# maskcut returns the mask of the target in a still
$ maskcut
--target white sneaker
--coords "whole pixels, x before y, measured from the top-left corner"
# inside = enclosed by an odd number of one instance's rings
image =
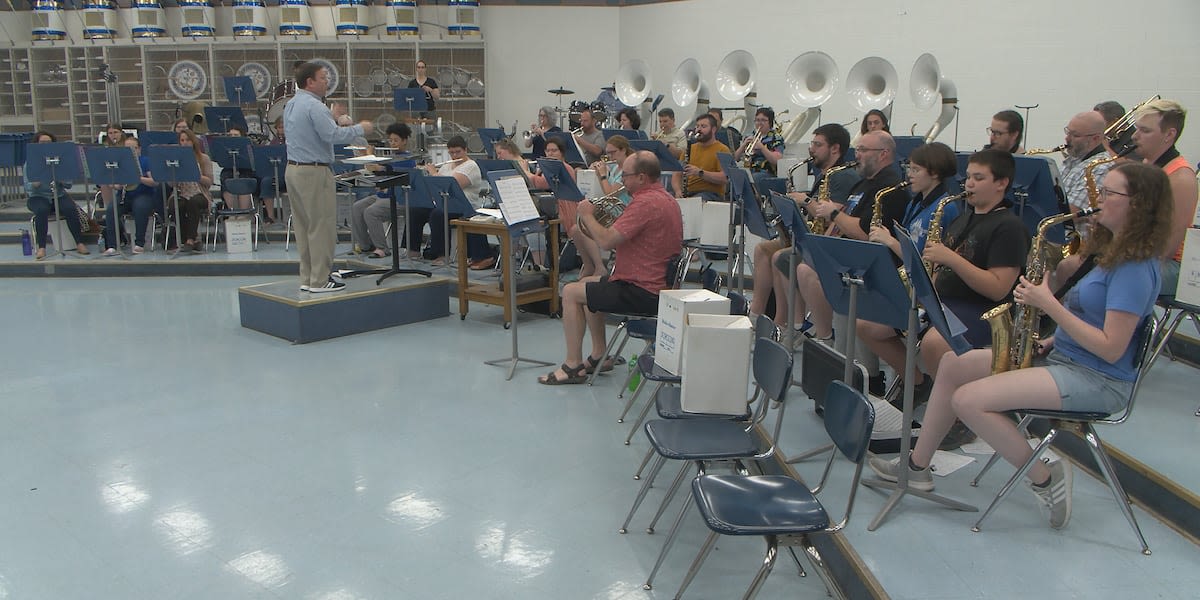
[[[298,289],[302,292],[310,292],[310,286],[306,285],[301,285]]]
[[[115,256],[119,253],[118,252],[115,248],[108,248],[103,252],[103,256],[112,257],[110,256]]]
[[[144,252],[144,248],[141,246],[134,245],[136,246],[133,246],[132,253],[136,255],[141,254]]]
[[[321,293],[336,292],[344,290],[346,288],[346,284],[335,280],[331,277],[324,286],[310,286],[308,290],[311,293]]]
[[[1027,480],[1030,489],[1039,500],[1043,513],[1048,519],[1050,526],[1055,529],[1060,529],[1066,526],[1071,516],[1072,488],[1073,481],[1072,468],[1063,460],[1058,460],[1047,465],[1051,475],[1049,484],[1044,488],[1037,487]]]
[[[873,456],[868,461],[868,465],[881,479],[894,483],[898,482],[901,457],[888,460]],[[925,469],[915,470],[908,468],[908,487],[916,490],[930,492],[934,490],[931,470],[927,466]]]

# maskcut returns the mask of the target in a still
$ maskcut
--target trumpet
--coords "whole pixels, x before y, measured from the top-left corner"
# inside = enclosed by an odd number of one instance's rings
[[[743,166],[749,168],[755,151],[755,148],[765,135],[763,131],[756,129],[754,135],[749,138],[746,142],[746,148],[742,156]]]
[[[1069,145],[1065,143],[1051,149],[1044,149],[1038,148],[1030,149],[1025,152],[1025,155],[1030,156],[1036,155],[1051,154],[1062,152],[1065,152],[1068,146]]]
[[[583,129],[584,128],[580,127],[569,131],[571,136],[577,136],[582,134],[583,133]]]

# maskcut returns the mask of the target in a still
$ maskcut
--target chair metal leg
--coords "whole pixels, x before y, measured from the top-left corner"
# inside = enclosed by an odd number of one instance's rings
[[[999,454],[994,452],[987,462],[984,466],[970,483],[971,487],[977,487],[982,478],[1000,458]],[[1017,427],[1019,432],[1026,433],[1029,425],[1034,418],[1028,415],[1023,415]]]
[[[693,465],[691,461],[681,461],[684,463],[681,467],[666,493],[650,524],[646,530],[647,534],[653,534],[658,521],[665,512],[670,503],[673,499],[686,475]]]
[[[827,454],[827,453],[835,448],[835,444],[826,444],[826,445],[803,452],[795,456],[789,458],[786,462],[788,464],[795,464],[816,456]]]
[[[1103,443],[1088,423],[1084,437],[1092,454],[1105,478],[1108,485],[1124,515],[1137,536],[1141,545],[1142,553],[1148,556],[1151,552],[1143,534],[1131,510],[1129,498],[1117,478],[1110,459],[1103,448]]]
[[[285,252],[290,249],[290,244],[292,229],[292,218],[291,214],[289,214],[286,225],[285,232]]]
[[[798,556],[795,551],[794,547],[788,545],[787,549],[798,569],[798,573],[801,578],[806,577],[807,574]]]
[[[647,382],[646,378],[642,378],[639,382],[633,393],[623,406],[623,410],[618,417],[617,422],[620,423],[624,423],[624,419],[640,395]],[[621,398],[620,394],[617,398]]]
[[[624,333],[629,320],[623,320],[617,327],[606,345],[605,351],[601,359],[601,365],[607,359],[616,343],[618,338]],[[601,369],[597,368],[588,376],[587,385],[592,386]]]
[[[649,462],[651,458],[654,454],[654,448],[652,447],[647,450],[645,455],[639,465],[638,468],[633,477],[634,480],[641,480],[641,475],[643,470]]]
[[[617,398],[620,399],[624,397],[624,393],[633,379],[635,372],[640,373],[640,370],[637,364],[639,355],[634,355],[628,365],[627,371],[627,375],[621,386],[619,388]]]
[[[772,571],[778,552],[778,537],[775,535],[766,535],[766,540],[767,548],[763,563],[743,597],[743,600],[753,600]]]
[[[974,532],[979,532],[983,522],[989,515],[1011,492],[1017,483],[1021,480],[1058,435],[1059,431],[1055,429],[1051,429],[1044,439],[1034,450],[1030,457],[1013,475],[1006,483],[977,521],[970,529]]]
[[[644,421],[650,410],[656,403],[656,395],[650,395],[642,410],[639,414],[637,419],[630,429],[624,441],[624,445],[629,445],[632,438],[639,429],[641,425]]]
[[[667,460],[665,457],[660,456],[655,464],[649,477],[645,480],[640,488],[635,500],[620,529],[619,533],[623,534],[627,533],[627,527],[648,492],[655,477]]]
[[[674,597],[677,600],[682,597],[682,595],[702,566],[707,557],[715,545],[716,540],[719,534],[711,531],[690,567]]]
[[[653,581],[657,573],[664,561],[677,536],[681,524],[688,510],[694,504],[691,502],[684,502],[681,507],[678,515],[661,549],[655,564],[646,581],[643,585],[643,590],[651,590]]]

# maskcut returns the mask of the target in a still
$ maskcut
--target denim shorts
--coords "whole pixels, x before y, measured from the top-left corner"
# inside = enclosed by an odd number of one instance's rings
[[[1066,411],[1117,413],[1125,408],[1134,382],[1115,379],[1075,362],[1056,350],[1052,350],[1048,355],[1035,361],[1035,366],[1045,367],[1052,376],[1062,398],[1062,408]]]

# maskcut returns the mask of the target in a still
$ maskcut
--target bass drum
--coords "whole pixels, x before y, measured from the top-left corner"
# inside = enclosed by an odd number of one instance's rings
[[[295,95],[296,89],[295,81],[289,79],[277,84],[272,91],[266,106],[266,116],[268,123],[273,124],[277,119],[282,117],[284,107],[289,100]]]

